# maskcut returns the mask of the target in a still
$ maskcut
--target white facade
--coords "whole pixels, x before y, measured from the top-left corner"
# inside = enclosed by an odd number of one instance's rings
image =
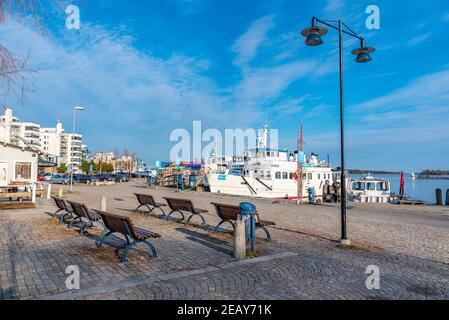
[[[5,187],[14,184],[29,184],[37,181],[38,161],[38,153],[32,149],[20,147],[16,145],[0,143],[0,187]]]
[[[17,145],[23,147],[31,147],[35,149],[40,149],[40,125],[32,122],[21,122],[18,118],[13,116],[11,109],[7,108],[6,107],[4,116],[0,116],[0,121],[1,125],[0,132],[0,141]]]
[[[112,163],[114,159],[115,161],[115,156],[113,152],[103,152],[99,153],[96,153],[95,156],[95,162],[98,163]]]
[[[48,160],[59,165],[63,163],[68,165],[72,164],[76,167],[80,167],[88,149],[86,145],[82,143],[82,135],[79,134],[65,133],[62,124],[58,121],[54,128],[41,128],[39,124],[28,122],[22,122],[16,117],[14,117],[11,109],[6,108],[4,116],[0,116],[0,142],[16,145],[22,147],[30,147],[43,152]]]
[[[63,162],[63,156],[61,153],[61,140],[64,133],[64,130],[61,123],[58,121],[55,128],[40,128],[40,138],[41,150],[48,155],[48,160],[58,164],[60,164]]]
[[[68,165],[73,164],[74,166],[79,168],[81,165],[83,157],[82,145],[82,135],[76,133],[74,134],[70,133],[68,134],[63,134],[61,141],[61,153],[62,161]]]

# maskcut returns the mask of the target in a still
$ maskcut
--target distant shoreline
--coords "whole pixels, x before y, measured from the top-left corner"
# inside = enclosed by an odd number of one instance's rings
[[[351,174],[384,174],[399,175],[400,173],[401,172],[396,172],[377,170],[366,170],[354,169],[350,169],[349,172]]]

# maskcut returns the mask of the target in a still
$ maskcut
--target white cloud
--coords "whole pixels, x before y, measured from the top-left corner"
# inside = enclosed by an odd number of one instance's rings
[[[415,46],[419,44],[420,44],[428,39],[431,35],[430,33],[426,33],[415,37],[409,40],[407,43],[408,46]]]
[[[345,4],[345,0],[327,0],[323,12],[326,17],[324,18],[331,19],[328,17],[339,17],[341,18],[343,10]]]
[[[253,22],[248,30],[242,35],[238,38],[231,48],[237,55],[234,61],[235,65],[243,67],[247,65],[256,55],[259,48],[267,39],[267,34],[274,26],[274,15],[269,15],[261,18]]]
[[[449,13],[448,13],[444,15],[441,20],[444,22],[449,22]]]

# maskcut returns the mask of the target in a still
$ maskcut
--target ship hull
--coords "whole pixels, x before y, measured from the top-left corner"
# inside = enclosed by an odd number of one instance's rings
[[[253,197],[280,199],[298,199],[297,185],[297,181],[292,179],[280,180],[271,180],[255,178],[224,174],[216,174],[212,173],[207,175],[208,184],[211,192],[215,193],[237,195]],[[309,187],[314,187],[316,193],[315,197],[322,200],[324,184],[323,181],[304,180],[302,194],[303,199],[308,198],[308,191]]]

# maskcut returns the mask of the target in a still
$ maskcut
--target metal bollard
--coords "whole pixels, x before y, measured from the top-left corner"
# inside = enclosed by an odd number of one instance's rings
[[[247,220],[245,221],[246,231],[246,241],[251,240],[251,250],[253,256],[255,252],[255,230],[256,232],[255,219],[256,207],[254,204],[247,202],[243,202],[241,203],[240,204],[240,216],[242,220]]]
[[[50,200],[51,196],[51,192],[52,184],[49,183],[47,186],[47,190],[46,199],[49,200]]]
[[[101,199],[100,210],[104,212],[107,211],[107,198],[104,196],[102,196]]]
[[[237,219],[235,223],[234,240],[234,258],[237,260],[242,260],[246,258],[246,246],[245,225],[245,221],[238,219]]]
[[[446,192],[446,198],[445,205],[448,206],[449,206],[449,188]]]
[[[441,205],[443,204],[442,197],[442,190],[438,188],[437,190],[436,188],[436,205]]]
[[[36,203],[36,184],[33,184],[32,187],[32,203]]]
[[[61,188],[59,188],[59,190],[58,194],[59,198],[62,198],[63,196],[63,189]]]

